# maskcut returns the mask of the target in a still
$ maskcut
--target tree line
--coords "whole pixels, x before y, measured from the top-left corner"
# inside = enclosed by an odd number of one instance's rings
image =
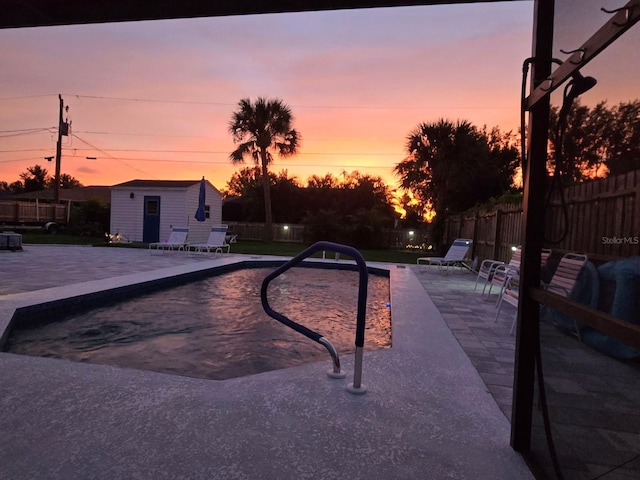
[[[284,223],[304,224],[307,242],[323,240],[352,244],[359,247],[376,247],[384,244],[380,235],[385,229],[393,228],[399,216],[394,210],[395,201],[391,190],[380,177],[345,171],[338,177],[328,174],[322,177],[315,175],[308,178],[305,187],[294,177],[290,177],[285,169],[278,174],[268,173],[273,222]],[[222,190],[225,200],[223,208],[223,218],[228,221],[264,222],[266,209],[261,167],[246,167],[235,173],[227,183],[227,188]]]
[[[448,214],[458,214],[487,201],[518,190],[513,179],[521,164],[518,136],[512,132],[503,132],[497,127],[479,128],[465,120],[452,121],[444,119],[429,123],[421,123],[408,133],[404,147],[406,156],[393,168],[403,194],[399,200],[381,178],[355,172],[343,172],[341,179],[330,174],[310,177],[304,187],[285,171],[275,174],[268,169],[276,156],[287,158],[298,153],[303,138],[294,127],[292,110],[281,100],[260,97],[253,102],[249,98],[241,99],[227,127],[237,148],[228,157],[233,164],[242,164],[248,159],[254,166],[241,169],[232,176],[223,192],[230,201],[227,216],[228,220],[265,221],[265,240],[271,240],[272,222],[306,223],[312,236],[335,240],[349,233],[363,238],[396,223],[395,207],[400,206],[408,213],[404,221],[412,225],[424,218],[426,211],[435,212],[435,232]],[[558,135],[558,108],[551,108],[549,137],[549,171],[553,171],[558,143],[562,139],[562,170],[568,182],[579,182],[591,177],[623,173],[640,168],[640,100],[608,107],[605,101],[591,108],[575,102],[568,113],[563,135]],[[38,164],[20,175],[20,180],[12,183],[0,181],[0,189],[16,193],[36,191],[52,187],[55,180]],[[61,174],[61,188],[82,186],[78,180],[67,174]]]
[[[19,174],[20,179],[10,183],[4,181],[0,181],[0,190],[10,192],[14,194],[34,192],[43,190],[55,187],[55,178],[48,174],[48,170],[36,164],[35,166],[28,167],[26,172]],[[83,186],[79,180],[68,174],[64,173],[60,175],[60,188],[67,189],[79,187]]]
[[[561,170],[567,174],[569,183],[577,183],[588,179],[622,174],[640,169],[640,99],[608,107],[606,100],[591,108],[581,105],[579,101],[575,101],[567,116],[565,132],[562,138],[562,148],[564,163]],[[555,153],[559,148],[558,121],[559,107],[552,107],[550,118],[550,129],[549,134],[550,170],[555,167]]]

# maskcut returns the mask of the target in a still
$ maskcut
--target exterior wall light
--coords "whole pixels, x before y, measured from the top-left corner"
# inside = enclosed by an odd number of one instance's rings
[[[288,230],[289,228],[289,226],[288,225],[284,225],[283,228],[284,230]]]

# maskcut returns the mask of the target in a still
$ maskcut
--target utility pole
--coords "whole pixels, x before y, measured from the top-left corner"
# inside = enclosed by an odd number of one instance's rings
[[[55,184],[54,185],[54,203],[58,205],[60,198],[60,181],[61,159],[61,141],[63,125],[63,111],[64,105],[63,100],[61,94],[59,94],[59,121],[58,136],[56,148]]]

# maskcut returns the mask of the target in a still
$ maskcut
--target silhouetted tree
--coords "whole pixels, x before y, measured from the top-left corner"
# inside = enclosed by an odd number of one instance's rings
[[[233,113],[229,126],[229,130],[238,146],[230,155],[231,162],[235,164],[244,162],[245,157],[250,157],[256,165],[261,166],[261,175],[264,194],[265,216],[265,225],[264,238],[267,242],[272,240],[272,219],[270,186],[268,165],[273,161],[272,150],[282,157],[286,157],[296,154],[301,140],[297,131],[291,127],[293,119],[290,108],[279,99],[267,99],[260,97],[253,104],[249,98],[240,100],[237,111]]]
[[[511,133],[503,134],[496,127],[490,131],[480,130],[467,121],[459,121],[455,123],[442,119],[437,122],[420,124],[407,135],[406,149],[408,156],[394,168],[394,173],[401,178],[401,187],[409,191],[422,203],[423,207],[433,210],[436,215],[436,221],[442,221],[447,213],[459,213],[502,193],[512,187],[514,173],[518,163],[518,151],[513,141]]]
[[[235,173],[227,183],[227,189],[222,192],[225,197],[239,197],[238,201],[242,207],[242,220],[258,222],[263,220],[265,216],[264,199],[260,167],[247,167]],[[277,175],[269,171],[269,176],[272,204],[272,219],[277,222],[298,223],[304,214],[305,202],[301,196],[300,187],[295,177],[289,177],[287,170],[283,170]]]
[[[247,167],[235,172],[227,183],[226,188],[222,192],[225,197],[242,196],[247,195],[257,187],[262,187],[262,182],[261,178],[260,167]],[[272,174],[269,175],[274,177]]]
[[[604,100],[592,108],[581,105],[579,101],[575,101],[567,115],[563,138],[562,161],[561,170],[568,183],[577,183],[591,178],[604,176],[606,166],[610,175],[620,174],[640,169],[640,101],[624,102],[609,108]],[[550,143],[549,170],[554,169],[557,161],[558,143],[558,107],[551,107],[549,137]]]
[[[24,192],[24,184],[19,180],[16,181],[9,184],[9,190],[13,193],[15,194]]]
[[[306,227],[307,241],[327,240],[350,244],[362,248],[387,246],[387,239],[382,233],[384,229],[393,227],[395,217],[390,190],[381,178],[355,172],[342,172],[342,181],[329,174],[322,178],[315,176],[311,177],[305,192],[310,203],[303,221]]]
[[[328,172],[323,178],[317,175],[313,175],[308,178],[307,182],[308,188],[315,188],[319,189],[322,188],[326,188],[330,189],[339,187],[339,180],[334,177]]]
[[[80,181],[68,174],[64,173],[60,175],[60,189],[68,189],[75,188],[83,186]],[[55,177],[50,177],[48,184],[49,188],[55,188]]]
[[[37,164],[34,166],[28,167],[26,172],[20,174],[21,179],[9,184],[6,182],[0,182],[0,189],[11,191],[13,193],[24,193],[38,191],[54,187],[55,179],[49,175],[46,169]],[[69,174],[62,173],[60,177],[60,187],[63,189],[82,187],[81,182]]]
[[[640,99],[635,101],[622,103],[612,109],[611,112],[612,119],[611,123],[615,128],[606,134],[607,144],[607,155],[604,161],[608,168],[611,175],[621,174],[640,169]]]
[[[47,187],[49,180],[48,171],[39,165],[35,165],[35,166],[27,168],[27,171],[20,174],[24,187],[23,192],[31,192],[43,190]]]

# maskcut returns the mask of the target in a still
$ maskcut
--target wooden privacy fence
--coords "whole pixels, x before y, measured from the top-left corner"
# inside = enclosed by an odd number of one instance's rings
[[[381,234],[385,240],[386,246],[390,248],[416,250],[423,248],[428,244],[430,235],[430,228],[406,228],[384,229]],[[229,228],[229,232],[237,236],[238,240],[246,240],[261,241],[263,238],[264,223],[242,222],[225,222]],[[283,242],[304,243],[304,234],[305,226],[300,224],[273,224],[273,240]]]
[[[28,202],[9,200],[11,201],[0,201],[0,223],[15,224],[30,224],[43,223],[51,221],[63,224],[67,223],[70,209],[69,204],[58,204],[37,202]]]
[[[522,214],[522,204],[504,204],[495,207],[491,210],[478,212],[470,216],[464,216],[460,215],[448,217],[445,222],[445,234],[443,238],[444,244],[449,245],[456,238],[466,238],[473,239],[473,248],[472,253],[473,257],[478,257],[479,261],[488,258],[506,261],[510,259],[513,246],[519,245]]]
[[[546,227],[539,234],[544,236],[544,246],[552,249],[585,253],[592,258],[599,258],[603,260],[640,255],[640,170],[624,174],[587,182],[564,189],[564,207],[559,193],[554,193],[546,209]],[[469,215],[450,216],[445,221],[443,241],[445,248],[456,238],[470,238],[474,240],[472,255],[481,261],[487,258],[508,261],[511,255],[511,247],[520,245],[522,217],[522,204],[501,204],[489,210]]]

